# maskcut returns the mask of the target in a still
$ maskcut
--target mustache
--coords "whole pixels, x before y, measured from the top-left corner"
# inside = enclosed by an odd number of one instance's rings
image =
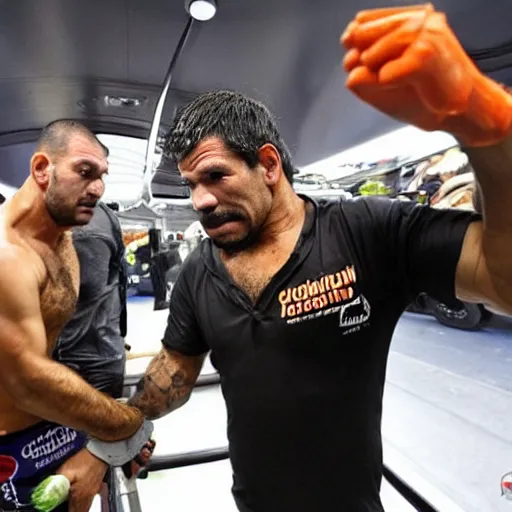
[[[225,223],[229,222],[238,221],[242,221],[246,218],[241,214],[236,212],[230,211],[232,212],[227,211],[225,212],[214,212],[202,215],[200,221],[205,229],[213,229],[218,227]]]
[[[81,206],[91,208],[95,208],[97,204],[97,200],[82,200],[78,202],[78,206]]]

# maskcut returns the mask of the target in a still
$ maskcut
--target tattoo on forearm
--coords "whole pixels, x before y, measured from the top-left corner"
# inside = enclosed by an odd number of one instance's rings
[[[141,410],[145,416],[151,419],[156,419],[180,407],[186,403],[194,386],[197,375],[193,368],[189,368],[180,362],[170,358],[166,352],[162,351],[151,362],[144,376],[138,384],[136,394],[129,400],[129,404]]]

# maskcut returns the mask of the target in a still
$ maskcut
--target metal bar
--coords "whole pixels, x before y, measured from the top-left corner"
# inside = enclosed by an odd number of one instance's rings
[[[196,382],[195,387],[200,387],[214,385],[220,383],[220,377],[218,373],[214,372],[215,373],[203,374],[199,376]],[[144,374],[134,374],[125,376],[123,388],[133,387],[136,386],[141,379],[143,378]]]
[[[126,500],[129,512],[142,512],[142,507],[139,496],[138,492],[137,483],[137,479],[133,478],[129,480],[126,479],[122,473],[118,469],[119,479],[123,482],[121,494]]]
[[[145,470],[148,472],[160,471],[224,460],[229,459],[229,449],[227,446],[212,449],[188,452],[180,454],[157,456],[153,456]],[[397,491],[401,495],[419,512],[439,512],[434,507],[421,496],[411,487],[386,466],[384,464],[383,469],[383,474],[386,479]]]
[[[229,451],[227,446],[207,450],[193,451],[179,454],[158,456],[153,456],[149,463],[145,468],[148,472],[172,469],[188,466],[202,464],[229,459]]]
[[[108,494],[106,506],[105,508],[102,502],[102,512],[123,512],[122,508],[122,504],[120,502],[120,493],[115,468],[108,468],[106,478],[106,482],[108,490]]]
[[[117,474],[117,468],[110,467],[107,471],[106,479],[105,481],[108,489],[106,503],[103,502],[103,495],[102,497],[101,512],[124,512],[124,508],[122,504],[121,497],[120,486]]]
[[[219,384],[221,383],[220,375],[216,372],[213,373],[200,375],[197,380],[195,387],[204,387]]]
[[[144,182],[142,194],[140,199],[147,202],[151,197],[150,185],[153,172],[153,164],[156,146],[161,120],[166,99],[173,76],[174,69],[183,50],[191,30],[194,20],[190,15],[189,18],[177,45],[165,77],[163,86],[155,109],[147,145],[144,174]]]
[[[386,479],[406,501],[407,501],[419,512],[439,512],[402,479],[385,465],[383,467],[383,475]]]

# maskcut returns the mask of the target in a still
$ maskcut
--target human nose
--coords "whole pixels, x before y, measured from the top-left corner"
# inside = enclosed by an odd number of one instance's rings
[[[198,185],[191,191],[193,207],[196,211],[201,211],[214,209],[218,205],[218,201],[214,194],[209,191],[204,187],[200,185]]]
[[[92,196],[98,199],[102,197],[103,194],[105,189],[105,185],[102,179],[100,178],[95,180],[90,183],[87,189],[87,193],[91,196]]]

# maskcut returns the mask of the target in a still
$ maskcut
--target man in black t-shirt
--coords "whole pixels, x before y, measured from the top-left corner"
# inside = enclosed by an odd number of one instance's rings
[[[456,43],[442,17],[433,19],[444,51],[431,54],[433,75],[428,69],[420,84],[431,89],[418,96],[410,86],[397,98],[360,63],[357,73],[349,75],[349,87],[367,102],[403,120],[446,130],[450,125],[464,144],[482,188],[485,221],[477,214],[454,210],[440,211],[421,205],[382,198],[316,202],[292,189],[293,164],[289,153],[268,110],[261,104],[235,92],[221,91],[200,95],[179,113],[167,138],[164,151],[175,158],[181,173],[191,189],[192,199],[208,237],[185,261],[172,292],[168,322],[161,351],[151,363],[131,404],[155,419],[183,405],[188,400],[206,354],[211,351],[212,362],[219,372],[228,414],[228,438],[234,477],[233,494],[240,512],[299,512],[326,511],[379,512],[382,462],[381,418],[387,356],[393,332],[404,307],[421,291],[447,303],[454,298],[485,303],[512,313],[512,271],[507,263],[512,246],[512,215],[501,207],[512,202],[512,187],[508,172],[512,166],[512,101],[487,82],[495,102],[510,110],[509,124],[490,128],[498,113],[479,102],[477,111],[452,110],[444,117],[424,104],[427,93],[439,99],[447,96],[436,71],[458,63],[442,61]],[[408,30],[434,15],[431,5],[403,11],[389,22],[386,13],[363,13],[344,36],[344,44],[351,47],[358,26],[365,35],[365,20],[384,18],[384,26],[372,22],[369,33],[384,36],[396,20],[413,21]],[[454,79],[477,80],[464,61]],[[362,57],[360,50],[347,54],[346,67],[352,69]],[[374,52],[366,55],[384,64],[386,60]],[[480,94],[481,82],[474,86],[474,95]],[[388,59],[397,55],[396,49],[385,54]],[[428,25],[418,38],[429,36]]]

